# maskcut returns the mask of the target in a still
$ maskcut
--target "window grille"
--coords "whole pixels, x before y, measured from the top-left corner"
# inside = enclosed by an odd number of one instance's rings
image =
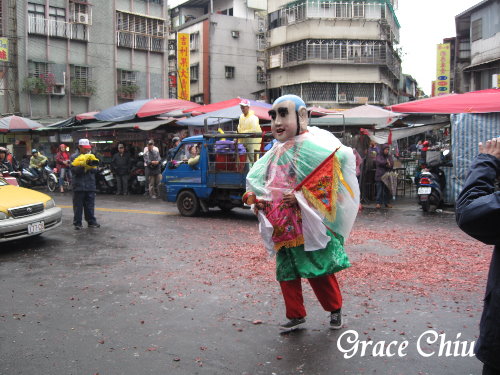
[[[232,66],[225,66],[225,78],[230,79],[234,78],[235,76],[235,68]]]
[[[127,86],[136,85],[136,72],[132,71],[124,70],[119,70],[118,79],[119,79],[118,84],[120,86]]]
[[[156,52],[164,52],[165,26],[164,20],[117,11],[117,46],[122,47],[146,50]]]
[[[357,97],[368,98],[368,102],[387,105],[397,102],[397,97],[386,85],[379,83],[323,83],[316,82],[312,83],[308,83],[285,86],[282,89],[282,95],[291,94],[301,96],[306,103],[336,102],[353,104],[357,103]]]

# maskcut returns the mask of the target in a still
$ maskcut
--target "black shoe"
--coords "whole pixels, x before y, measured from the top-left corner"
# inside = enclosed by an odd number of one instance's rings
[[[280,325],[280,329],[284,331],[289,331],[294,330],[301,326],[301,325],[305,323],[305,318],[293,318],[295,319],[291,319],[286,323]]]
[[[330,318],[330,328],[333,329],[338,329],[342,328],[342,318],[341,309],[339,309],[331,313]]]
[[[82,230],[83,228],[83,226],[81,225],[74,225],[74,229],[77,230]]]
[[[100,228],[100,224],[96,223],[92,223],[94,224],[88,224],[88,227],[91,228]]]

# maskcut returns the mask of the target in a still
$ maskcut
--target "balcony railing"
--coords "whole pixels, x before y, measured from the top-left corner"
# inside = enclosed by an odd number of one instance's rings
[[[165,52],[164,43],[164,38],[155,37],[142,34],[121,31],[117,31],[117,44],[119,47],[123,47],[144,50],[161,53]]]
[[[71,23],[38,17],[29,14],[28,21],[28,33],[33,34],[48,35],[46,36],[78,40],[85,41],[89,41],[89,32],[88,25],[82,24]]]
[[[268,19],[269,29],[272,29],[276,27],[289,25],[309,19],[342,19],[349,20],[356,19],[374,21],[379,21],[389,26],[393,34],[393,38],[397,41],[399,40],[399,25],[391,7],[386,4],[345,1],[336,1],[332,0],[328,1],[315,1],[303,0],[305,1],[284,8],[270,14]]]

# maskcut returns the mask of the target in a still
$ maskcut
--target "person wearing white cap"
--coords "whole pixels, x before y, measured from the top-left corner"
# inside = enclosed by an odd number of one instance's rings
[[[250,102],[246,99],[242,99],[240,103],[240,107],[242,112],[239,119],[239,123],[237,129],[238,133],[261,133],[262,130],[259,124],[259,119],[250,108]],[[247,151],[248,159],[250,163],[254,163],[257,159],[255,152],[260,150],[261,142],[261,138],[246,138],[244,139],[240,139],[240,143],[244,144]]]
[[[98,169],[94,168],[86,168],[83,166],[76,166],[72,165],[71,170],[73,177],[73,208],[74,214],[73,223],[75,231],[83,229],[82,222],[82,218],[83,214],[89,228],[99,228],[101,224],[98,224],[94,214],[95,207],[96,185],[95,175]],[[91,152],[91,146],[88,139],[80,139],[78,144],[79,152],[74,153],[71,157],[71,163],[81,154],[87,154]],[[95,161],[88,160],[86,164],[94,166]]]

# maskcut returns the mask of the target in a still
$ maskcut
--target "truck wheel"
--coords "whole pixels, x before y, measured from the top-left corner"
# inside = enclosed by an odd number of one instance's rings
[[[199,201],[195,194],[191,191],[187,190],[180,193],[177,199],[177,207],[182,216],[192,217],[198,215],[200,207]]]

